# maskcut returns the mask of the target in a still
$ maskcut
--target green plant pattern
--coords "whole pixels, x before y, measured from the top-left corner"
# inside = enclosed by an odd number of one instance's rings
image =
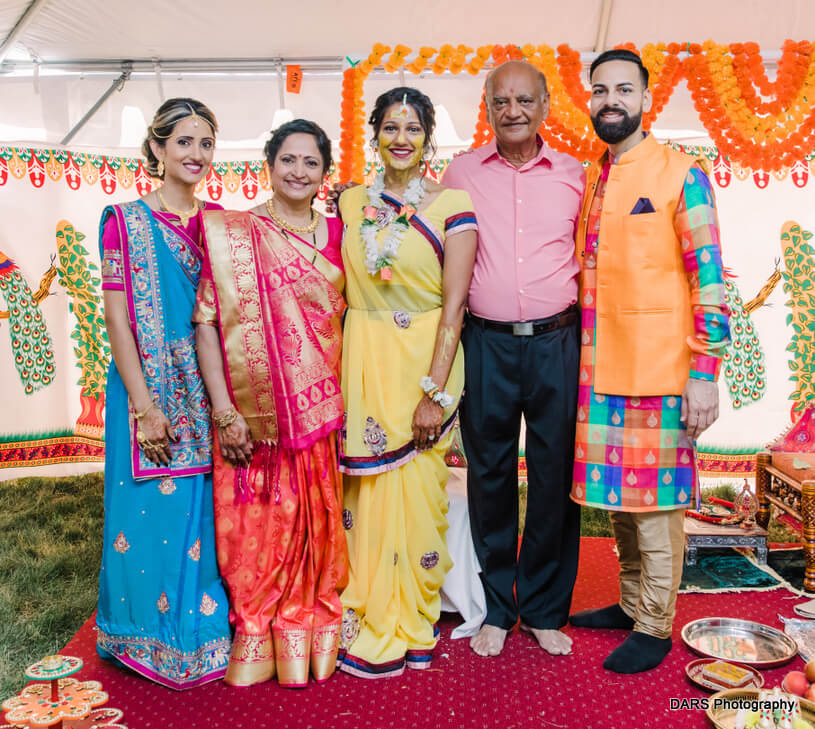
[[[727,304],[730,309],[730,327],[731,339],[723,358],[723,369],[733,409],[739,409],[761,399],[766,388],[765,356],[753,326],[750,314],[746,309],[740,292],[732,278],[725,277],[725,295]]]
[[[96,264],[88,258],[88,250],[80,243],[87,237],[66,220],[57,223],[56,239],[59,261],[58,273],[60,284],[72,299],[68,309],[75,315],[77,323],[70,337],[75,341],[74,352],[82,374],[77,382],[88,396],[99,398],[104,392],[110,354],[110,350],[105,325],[100,289],[101,281]]]
[[[812,238],[812,232],[803,230],[798,223],[787,221],[782,228],[781,241],[784,262],[783,279],[783,291],[790,297],[785,303],[791,309],[786,318],[786,324],[793,329],[791,342],[785,349],[792,354],[788,364],[792,373],[789,379],[796,385],[789,398],[794,401],[793,411],[801,411],[809,404],[815,401],[815,388],[812,383],[815,372],[815,347],[813,343],[815,335],[815,267],[812,262],[815,250],[809,242]]]

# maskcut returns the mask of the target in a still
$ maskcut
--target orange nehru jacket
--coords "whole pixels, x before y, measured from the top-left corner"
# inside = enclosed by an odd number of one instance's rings
[[[694,158],[660,144],[650,135],[612,164],[602,205],[598,251],[594,388],[597,393],[634,396],[676,395],[682,393],[688,378],[691,352],[687,340],[693,333],[691,293],[684,267],[680,242],[674,228],[674,218],[686,175],[695,162]],[[582,280],[587,221],[602,168],[602,160],[590,166],[576,242]],[[651,203],[655,212],[631,214],[642,198]]]

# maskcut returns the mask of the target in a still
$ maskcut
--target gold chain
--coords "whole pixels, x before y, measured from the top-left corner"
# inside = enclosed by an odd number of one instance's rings
[[[191,217],[195,216],[199,211],[199,204],[197,200],[194,200],[193,207],[186,211],[176,209],[167,204],[160,190],[159,189],[158,195],[162,208],[167,212],[175,215],[179,217],[183,227],[187,226]]]
[[[273,197],[266,200],[265,205],[270,218],[280,227],[295,233],[307,234],[315,232],[319,224],[319,215],[317,211],[312,208],[312,219],[310,225],[303,227],[298,227],[291,224],[275,212],[273,201]]]

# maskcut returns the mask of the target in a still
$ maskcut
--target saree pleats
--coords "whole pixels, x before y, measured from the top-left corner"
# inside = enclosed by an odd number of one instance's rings
[[[435,625],[439,618],[441,603],[439,591],[452,564],[446,544],[448,498],[444,489],[448,475],[444,454],[452,440],[450,435],[436,447],[419,455],[399,468],[372,476],[346,476],[345,495],[345,521],[351,567],[348,585],[342,596],[344,610],[342,670],[366,677],[401,673],[405,667],[422,668],[429,666],[432,651],[436,644]]]
[[[229,665],[255,665],[259,674],[270,678],[274,669],[282,685],[306,685],[311,666],[316,680],[324,680],[335,670],[341,611],[336,585],[344,583],[346,565],[341,506],[341,483],[336,468],[336,442],[333,434],[307,449],[283,452],[275,448],[257,448],[247,473],[250,484],[261,494],[266,478],[276,479],[278,497],[245,501],[235,497],[235,471],[215,449],[215,486],[216,542],[219,565],[230,594],[230,619],[237,633]],[[273,458],[277,473],[269,474],[269,460]],[[255,674],[242,668],[230,674]]]

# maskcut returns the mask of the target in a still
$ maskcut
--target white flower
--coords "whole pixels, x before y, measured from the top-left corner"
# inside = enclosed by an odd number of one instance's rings
[[[379,174],[367,190],[369,205],[377,208],[377,215],[375,220],[364,217],[359,230],[365,247],[365,266],[370,275],[374,275],[398,258],[398,251],[405,234],[410,227],[402,218],[384,212],[384,208],[388,207],[388,203],[384,202],[381,196],[385,189],[384,174]],[[404,198],[405,205],[418,209],[426,190],[425,178],[421,176],[412,179],[407,187]],[[380,243],[378,236],[383,229],[386,233]],[[387,225],[382,225],[384,221],[389,221]]]

